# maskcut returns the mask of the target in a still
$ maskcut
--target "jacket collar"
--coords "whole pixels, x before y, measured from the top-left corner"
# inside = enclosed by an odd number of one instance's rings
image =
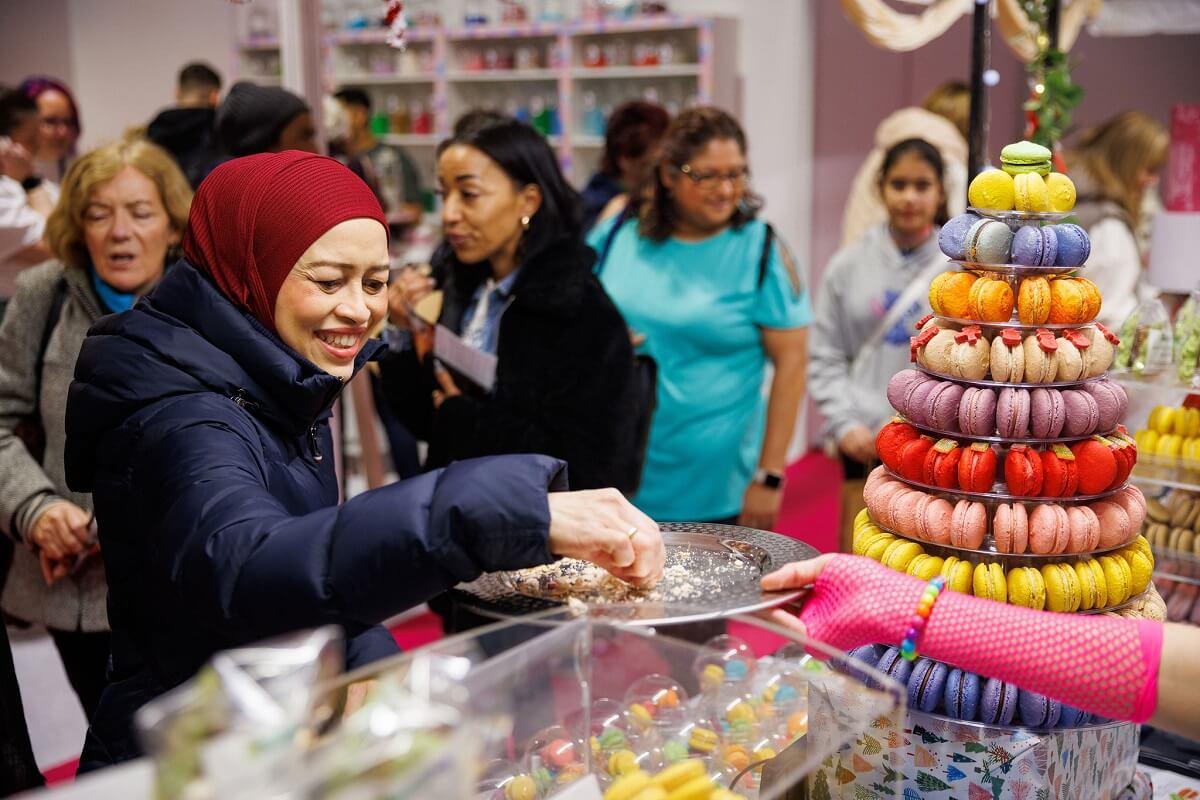
[[[247,312],[233,305],[206,276],[182,258],[131,314],[148,314],[166,322],[176,321],[195,331],[203,341],[200,347],[189,347],[177,352],[164,347],[160,355],[174,362],[175,366],[189,373],[207,388],[229,396],[288,431],[298,434],[329,413],[333,402],[343,387],[342,381],[301,356]],[[381,351],[382,343],[370,339],[355,360],[354,374]]]

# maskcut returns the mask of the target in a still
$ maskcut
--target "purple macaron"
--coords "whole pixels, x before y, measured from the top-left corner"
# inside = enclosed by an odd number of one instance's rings
[[[1011,251],[1011,262],[1018,265],[1033,266],[1054,266],[1057,253],[1057,236],[1051,227],[1041,227],[1034,225],[1027,225],[1020,228],[1014,236]]]
[[[1101,432],[1108,432],[1114,429],[1126,413],[1128,405],[1128,396],[1123,386],[1107,379],[1084,384],[1081,388],[1095,399],[1098,409],[1098,417],[1097,430]]]
[[[939,245],[942,251],[948,258],[960,261],[964,260],[965,254],[965,242],[967,234],[972,226],[980,219],[979,215],[973,212],[968,212],[951,218],[941,229],[938,238]]]
[[[978,713],[982,682],[978,675],[959,669],[952,669],[946,679],[943,697],[943,703],[946,715],[953,718],[963,720],[974,720]]]
[[[914,665],[907,683],[908,707],[927,713],[934,711],[942,698],[949,669],[945,664],[926,658],[919,658]]]
[[[1065,408],[1065,420],[1062,433],[1067,436],[1088,436],[1095,432],[1099,424],[1099,407],[1096,399],[1086,391],[1078,390],[1063,390],[1061,393]]]
[[[889,647],[881,656],[875,666],[878,670],[902,685],[906,685],[913,670],[913,662],[904,659],[899,648]]]
[[[1043,695],[1021,690],[1019,694],[1018,704],[1022,723],[1027,726],[1035,728],[1052,728],[1058,724],[1062,708],[1060,703]]]
[[[907,393],[914,384],[929,379],[927,375],[915,369],[905,369],[894,374],[888,382],[886,393],[888,401],[896,411],[906,415],[905,400]]]
[[[976,436],[992,436],[995,428],[997,401],[996,393],[993,389],[985,387],[968,387],[964,389],[958,410],[958,427],[964,434]]]
[[[1065,404],[1061,393],[1058,389],[1038,388],[1030,391],[1030,429],[1033,436],[1042,439],[1051,439],[1060,436],[1064,427],[1066,416]]]
[[[964,393],[963,387],[951,381],[941,381],[929,394],[927,400],[927,410],[924,415],[929,426],[939,431],[950,432],[958,432],[958,415],[960,402]]]
[[[1030,397],[1027,389],[1006,387],[1000,391],[997,401],[996,416],[996,424],[999,435],[1006,438],[1024,438],[1028,436],[1030,413]]]
[[[911,421],[919,425],[929,426],[930,421],[927,417],[927,411],[929,407],[928,399],[932,393],[942,382],[936,379],[932,379],[927,381],[915,383],[907,394],[904,413]]]
[[[1065,705],[1061,705],[1060,715],[1058,722],[1058,726],[1062,728],[1071,728],[1083,726],[1089,722],[1091,718],[1090,714],[1079,709]]]
[[[982,689],[980,704],[980,721],[989,724],[1007,725],[1011,724],[1017,710],[1018,702],[1018,692],[1017,687],[994,678],[989,678]]]
[[[854,664],[861,663],[872,667],[876,667],[881,653],[884,649],[882,645],[869,644],[855,648],[847,653],[848,658],[844,666],[844,671],[852,677],[868,685],[875,683],[865,672],[854,668]]]
[[[1090,241],[1086,232],[1083,228],[1075,224],[1066,223],[1051,226],[1057,238],[1057,253],[1054,265],[1065,267],[1077,267],[1084,264],[1090,255]]]

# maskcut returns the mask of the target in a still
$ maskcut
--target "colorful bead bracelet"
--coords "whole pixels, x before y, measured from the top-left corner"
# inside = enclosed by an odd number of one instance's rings
[[[917,606],[915,616],[906,632],[900,646],[902,658],[912,662],[917,656],[916,644],[929,618],[934,604],[945,587],[945,580],[941,575],[933,578],[923,592]]]

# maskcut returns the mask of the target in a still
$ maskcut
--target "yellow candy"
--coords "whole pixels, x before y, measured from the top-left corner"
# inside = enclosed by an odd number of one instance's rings
[[[715,749],[718,743],[718,736],[716,732],[710,729],[699,727],[694,727],[689,735],[688,746],[693,750],[704,753],[710,753]]]
[[[537,796],[537,790],[536,785],[532,777],[523,774],[515,777],[505,785],[504,790],[506,800],[536,800]]]
[[[768,760],[775,758],[777,754],[773,748],[764,746],[757,749],[753,752],[753,757],[756,762]]]
[[[636,754],[629,750],[621,750],[614,753],[609,757],[607,766],[609,774],[615,776],[624,775],[635,771],[639,769]]]
[[[702,683],[706,686],[711,688],[722,684],[725,676],[725,670],[719,665],[710,663],[704,667],[701,677]]]
[[[603,796],[603,800],[631,800],[636,795],[651,784],[651,778],[646,772],[639,771],[626,774],[617,779],[607,790]]]
[[[630,706],[630,712],[634,719],[645,726],[653,723],[653,716],[646,707],[639,703],[635,703]]]
[[[656,786],[648,786],[631,799],[634,800],[668,800],[668,792],[663,788]]]
[[[751,706],[743,701],[739,701],[727,709],[726,714],[726,718],[731,724],[741,721],[749,723],[753,723],[757,721],[757,716]]]
[[[661,771],[651,779],[651,783],[671,791],[698,777],[707,777],[705,763],[698,759],[688,759],[672,765]],[[606,800],[612,800],[606,796]]]

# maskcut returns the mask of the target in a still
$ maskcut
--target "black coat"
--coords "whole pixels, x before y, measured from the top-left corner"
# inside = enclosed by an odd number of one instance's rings
[[[149,123],[146,134],[148,139],[168,151],[176,161],[194,190],[211,170],[225,159],[216,142],[215,122],[216,110],[209,108],[180,108],[164,109]]]
[[[547,488],[565,488],[562,462],[531,456],[470,461],[362,494],[339,506],[328,417],[343,384],[294,352],[252,317],[235,307],[196,268],[181,260],[133,311],[103,318],[92,328],[79,356],[67,408],[67,480],[74,489],[93,493],[109,587],[114,682],[105,690],[90,733],[84,767],[127,758],[138,751],[129,733],[131,713],[148,700],[188,678],[216,651],[288,631],[326,623],[339,623],[346,631],[349,669],[396,652],[395,643],[378,622],[485,571],[549,563]],[[377,349],[373,342],[358,357],[360,368]]]
[[[435,384],[428,365],[419,365],[413,351],[385,356],[381,361],[384,391],[395,412],[417,437],[430,442],[426,468],[442,466],[458,459],[502,453],[540,453],[567,460],[571,489],[615,487],[631,495],[639,480],[646,409],[646,401],[637,376],[629,332],[621,315],[591,271],[596,254],[579,239],[562,239],[525,262],[512,288],[510,303],[500,319],[497,340],[498,362],[495,387],[490,395],[470,394],[449,398],[435,412],[431,399]],[[452,330],[460,330],[463,313],[487,275],[487,264],[463,265],[452,259],[443,268],[445,298],[440,322]]]

